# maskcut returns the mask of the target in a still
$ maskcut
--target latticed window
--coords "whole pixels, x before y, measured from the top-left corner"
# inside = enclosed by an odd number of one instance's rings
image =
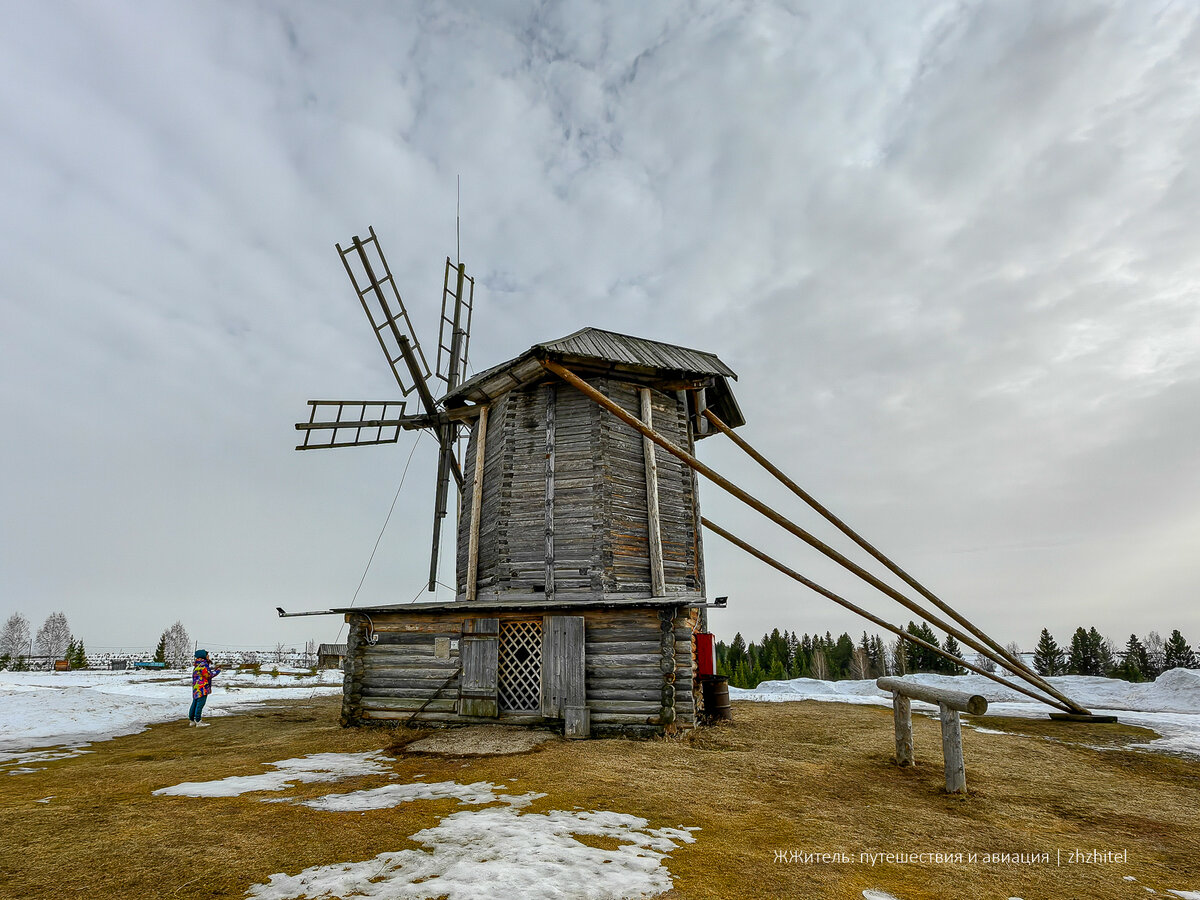
[[[499,707],[502,711],[523,712],[539,712],[541,704],[542,620],[525,621],[501,621],[499,632],[498,661],[498,681]]]

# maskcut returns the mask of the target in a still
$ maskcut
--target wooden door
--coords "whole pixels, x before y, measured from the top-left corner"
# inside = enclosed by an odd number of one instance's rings
[[[583,616],[554,616],[546,615],[543,625],[544,641],[542,659],[543,680],[542,685],[542,715],[551,718],[564,718],[567,707],[583,707],[585,703],[585,625]]]
[[[497,663],[498,657],[499,618],[478,618],[464,620],[460,653],[463,667],[459,701],[459,714],[466,716],[498,717]]]

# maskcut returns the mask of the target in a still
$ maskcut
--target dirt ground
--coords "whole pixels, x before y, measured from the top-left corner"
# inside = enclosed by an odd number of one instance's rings
[[[419,847],[407,837],[461,808],[452,799],[415,802],[389,809],[333,815],[290,803],[260,803],[263,793],[227,798],[154,797],[151,791],[177,783],[263,773],[266,763],[316,752],[390,750],[399,782],[421,773],[426,781],[486,781],[547,793],[530,811],[581,808],[642,815],[654,827],[697,826],[696,840],[667,859],[676,898],[862,898],[864,891],[885,891],[902,900],[925,898],[1142,898],[1171,889],[1200,891],[1200,763],[1133,749],[1151,733],[1123,726],[1084,726],[988,717],[978,723],[1015,734],[986,734],[963,728],[970,795],[956,798],[944,794],[938,724],[914,715],[917,768],[901,771],[892,762],[892,716],[888,708],[822,703],[734,704],[735,723],[671,740],[556,740],[520,754],[465,757],[400,752],[427,731],[339,728],[336,699],[325,698],[212,719],[213,727],[196,731],[181,721],[91,746],[89,754],[49,763],[39,772],[0,777],[0,897],[10,900],[89,898],[236,898],[275,872],[295,873],[312,865],[365,860],[385,851]],[[329,784],[300,784],[287,795],[303,798],[378,786],[390,780],[377,774]],[[1076,851],[1098,851],[1099,856],[1076,858]]]

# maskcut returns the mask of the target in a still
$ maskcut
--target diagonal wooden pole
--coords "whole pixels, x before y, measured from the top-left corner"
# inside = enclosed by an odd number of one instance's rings
[[[714,426],[807,504],[895,575],[986,644],[1001,657],[998,662],[1055,698],[1071,706],[1072,701],[1056,689],[1021,660],[924,587],[889,558],[867,541],[764,457],[744,439],[733,431],[708,408],[702,413]]]
[[[902,639],[923,647],[967,669],[992,680],[1012,690],[1017,691],[1038,701],[1070,712],[1067,706],[1057,701],[1040,696],[1024,686],[1011,682],[1000,676],[982,669],[880,618],[791,569],[787,566],[705,518],[701,518],[702,523],[705,527],[796,581]]]
[[[653,430],[566,368],[551,359],[541,359],[541,365],[579,390],[586,396],[720,487],[859,577],[906,608],[934,623],[939,628],[988,658],[993,658],[990,650],[981,643],[922,607],[857,564],[731,482],[686,451]],[[1068,702],[1069,711],[1083,715],[1089,714],[1084,708],[1073,702]]]

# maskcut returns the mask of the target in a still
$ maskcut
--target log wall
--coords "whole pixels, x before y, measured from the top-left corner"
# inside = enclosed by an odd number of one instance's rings
[[[649,608],[554,610],[549,614],[580,615],[584,620],[584,686],[592,733],[646,735],[693,727],[696,719],[693,635],[696,610],[671,606],[665,609]],[[461,683],[460,652],[464,620],[475,615],[460,609],[428,611],[370,612],[370,624],[364,615],[349,614],[350,632],[343,703],[343,724],[352,725],[386,722],[442,723],[495,722],[561,727],[561,719],[503,713],[496,719],[460,715],[457,708]],[[511,612],[486,612],[502,621],[541,615],[540,611],[525,609]],[[459,642],[443,660],[434,655],[436,638]],[[368,642],[368,631],[373,631],[375,643]]]

